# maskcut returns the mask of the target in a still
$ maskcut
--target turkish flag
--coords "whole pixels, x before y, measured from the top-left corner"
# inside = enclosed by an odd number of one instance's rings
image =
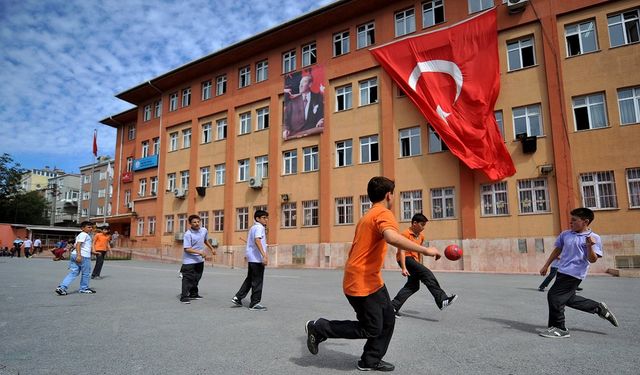
[[[93,153],[96,158],[97,156],[98,149],[97,140],[97,130],[94,130],[93,141]]]
[[[415,104],[450,150],[471,169],[481,169],[493,182],[515,174],[513,162],[505,146],[494,116],[494,106],[499,93],[499,63],[498,56],[496,10],[492,9],[477,16],[447,28],[403,39],[371,50],[384,69]]]

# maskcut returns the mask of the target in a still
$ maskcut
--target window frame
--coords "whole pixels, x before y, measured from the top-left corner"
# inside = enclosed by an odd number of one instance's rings
[[[636,124],[640,123],[640,86],[621,88],[617,90],[617,98],[619,113],[620,125],[623,126],[629,125]],[[624,122],[626,121],[623,116],[623,112],[624,114],[622,102],[631,101],[633,107],[634,117],[633,121],[629,122]],[[631,91],[630,97],[624,98],[621,99],[620,94],[626,91]]]
[[[268,79],[268,59],[263,59],[265,60],[258,61],[256,64],[256,78],[255,82],[257,83],[265,81]]]
[[[191,103],[191,88],[189,87],[187,88],[182,89],[181,102],[181,108],[189,107]]]
[[[605,171],[589,172],[581,173],[579,176],[579,183],[581,194],[582,205],[593,210],[599,210],[616,209],[619,207],[618,203],[615,179],[615,172],[612,170],[607,170]],[[610,205],[607,205],[604,199],[608,199]],[[586,181],[587,177],[591,179],[591,181]],[[589,200],[594,200],[592,205]],[[609,190],[608,193],[603,190]]]
[[[356,45],[357,49],[361,49],[375,44],[375,21],[372,21],[356,26]]]
[[[403,129],[399,129],[398,133],[399,137],[399,149],[400,153],[399,157],[402,158],[413,157],[422,155],[421,130],[420,126],[415,126],[417,127],[412,127]],[[405,148],[408,147],[408,152],[409,153],[405,154]],[[418,148],[414,151],[414,146]]]
[[[572,98],[572,106],[574,125],[574,129],[576,132],[580,131],[600,129],[608,127],[608,121],[606,101],[606,96],[604,92],[596,93],[578,96]],[[594,117],[596,117],[592,111],[601,107],[604,118],[604,124],[594,124]],[[584,118],[584,115],[578,116],[577,110],[581,111],[586,110],[587,128],[579,127],[578,120]],[[575,103],[580,100],[584,100],[584,104],[577,104]],[[597,100],[598,97],[602,99],[599,103]]]
[[[243,159],[238,160],[238,178],[237,182],[246,182],[249,180],[250,166],[250,160],[247,158]]]
[[[412,217],[417,213],[422,213],[424,207],[422,190],[416,189],[417,190],[404,191],[400,192],[400,214],[401,218],[400,221],[411,221]]]
[[[422,28],[428,28],[446,22],[444,0],[432,0],[430,1],[426,1],[422,3]],[[440,14],[442,18],[440,21],[436,20]],[[430,5],[429,9],[426,7]]]
[[[302,201],[303,216],[303,220],[302,227],[317,227],[319,224],[319,200],[309,200],[307,201]]]
[[[293,175],[297,174],[297,163],[298,165],[297,156],[297,149],[292,149],[294,150],[289,150],[283,151],[283,175]]]
[[[598,40],[595,19],[590,19],[566,25],[564,29],[565,35],[566,57],[572,57],[579,56],[588,53],[598,51]],[[589,37],[584,35],[591,32],[593,35],[593,50],[585,50],[585,40]],[[569,47],[574,44],[570,41],[570,37],[572,41],[575,36],[576,38],[579,51],[576,53],[572,54],[572,49]],[[583,26],[590,25],[591,29],[583,30]],[[576,31],[569,31],[569,28],[572,28],[575,27]]]
[[[542,177],[540,178],[521,179],[517,181],[517,192],[519,213],[525,215],[551,213],[548,183],[547,178]],[[526,182],[530,186],[523,186]],[[531,207],[529,211],[527,206]]]
[[[635,8],[607,16],[607,26],[610,44],[611,48],[629,45],[638,43],[640,39],[640,8]],[[611,31],[613,26],[617,25],[622,25],[622,33],[623,39],[622,43],[617,44],[613,44],[614,40],[613,40]],[[627,25],[626,26],[627,21],[635,23],[636,36],[639,40],[631,41],[629,39],[629,33]],[[625,21],[625,15],[634,12],[635,12],[635,18],[631,18]],[[619,16],[621,21],[612,21],[612,19]]]
[[[344,197],[336,197],[334,203],[335,201],[335,225],[350,225],[354,224],[353,209],[353,197],[346,196]]]
[[[359,138],[360,152],[360,164],[365,164],[372,163],[380,161],[379,138],[377,134],[373,135],[365,136]],[[374,147],[375,145],[375,152],[377,153],[377,157],[374,161],[373,159],[372,151]],[[367,159],[365,162],[364,157],[367,154]]]
[[[227,118],[216,119],[216,141],[218,141],[223,140],[227,138],[227,133],[228,123]],[[223,133],[221,136],[221,132]]]
[[[227,74],[223,74],[216,77],[216,96],[220,96],[225,94],[227,91]]]
[[[201,125],[202,140],[202,144],[206,144],[212,142],[212,122],[208,122]]]
[[[339,32],[333,34],[333,57],[338,57],[350,53],[350,34],[348,29],[343,31]]]
[[[238,75],[238,89],[242,88],[247,87],[251,84],[251,67],[252,66],[249,65],[239,68]]]
[[[336,87],[336,112],[346,111],[353,108],[353,95],[352,84]],[[342,103],[340,99],[341,99],[342,97]]]
[[[411,7],[398,11],[394,13],[394,34],[396,38],[404,36],[416,32],[416,18],[415,11],[414,7]],[[399,29],[402,28],[402,30]]]
[[[315,41],[303,45],[301,48],[302,62],[302,67],[310,66],[317,63],[317,46]]]
[[[508,186],[506,181],[498,181],[500,182],[485,184],[481,184],[480,191],[481,217],[490,217],[509,216]]]
[[[378,84],[377,77],[373,77],[371,78],[359,81],[359,105],[360,107],[379,103]]]
[[[240,126],[238,127],[239,133],[238,135],[242,135],[249,134],[251,131],[251,124],[252,118],[250,110],[245,112],[239,114],[239,124]]]
[[[626,168],[625,173],[628,197],[628,204],[630,209],[640,208],[640,167],[633,168]]]
[[[518,119],[524,118],[525,122],[527,136],[533,136],[540,137],[544,136],[544,126],[542,114],[542,107],[540,103],[539,103],[529,105],[516,107],[512,107],[512,116],[514,136],[514,140],[516,140],[517,135],[524,133],[516,128]],[[531,131],[532,129],[532,118],[535,118],[537,115],[538,119],[539,128],[537,134]],[[516,110],[524,110],[523,114],[516,115]]]
[[[201,83],[201,100],[203,101],[211,99],[212,95],[212,82],[211,80],[207,80]]]
[[[282,220],[281,224],[281,228],[297,228],[297,206],[296,202],[285,202],[287,203],[282,203],[281,208]]]
[[[303,172],[314,172],[319,170],[319,149],[318,145],[312,145],[314,146],[303,147]]]
[[[269,117],[270,113],[268,105],[267,107],[264,107],[256,109],[256,131],[264,130],[269,128]]]
[[[220,186],[225,184],[226,176],[226,165],[225,163],[222,163],[214,165],[215,177],[215,184],[216,186]]]
[[[508,72],[512,72],[532,67],[537,65],[537,62],[535,46],[535,40],[533,35],[529,35],[513,40],[507,42],[507,62]],[[527,48],[531,48],[531,56],[533,60],[531,64],[525,66],[525,57],[523,53]],[[519,66],[517,67],[512,67],[511,53],[517,51],[517,54]]]
[[[295,71],[297,66],[296,49],[293,49],[282,53],[282,73],[284,74]]]
[[[430,188],[431,208],[431,218],[434,220],[439,220],[456,219],[456,204],[455,187],[451,186],[446,187]]]
[[[209,166],[205,166],[200,168],[200,187],[209,187],[210,185],[211,172]]]
[[[336,157],[336,161],[335,166],[338,168],[352,166],[353,164],[353,139],[346,139],[344,140],[336,141],[335,143]],[[341,158],[344,161],[341,164]]]

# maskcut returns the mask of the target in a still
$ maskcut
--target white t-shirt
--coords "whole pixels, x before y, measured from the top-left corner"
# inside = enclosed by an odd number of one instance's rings
[[[25,248],[31,248],[32,246],[32,241],[28,239],[24,241],[23,244]]]
[[[246,256],[248,262],[255,263],[262,263],[263,261],[262,255],[259,250],[254,240],[259,238],[263,249],[266,253],[267,250],[266,235],[265,227],[259,222],[255,222],[253,226],[251,227],[247,237]]]
[[[33,244],[34,247],[40,247],[41,245],[41,241],[40,239],[36,239]]]
[[[91,236],[85,232],[81,232],[76,238],[76,244],[81,242],[81,256],[84,257],[91,257],[91,254],[92,240]],[[77,254],[75,246],[74,249],[71,254],[75,256]]]

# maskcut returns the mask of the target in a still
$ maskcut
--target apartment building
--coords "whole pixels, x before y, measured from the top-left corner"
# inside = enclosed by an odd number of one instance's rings
[[[430,245],[442,248],[453,242],[465,248],[464,260],[456,262],[426,260],[433,269],[516,272],[536,272],[553,248],[554,237],[568,225],[570,209],[584,205],[596,211],[593,229],[604,237],[605,257],[594,266],[595,272],[640,264],[640,149],[635,145],[640,139],[639,5],[637,1],[469,0],[399,1],[349,0],[336,2],[178,68],[116,95],[135,106],[129,110],[100,121],[117,129],[113,210],[106,220],[126,234],[134,251],[156,258],[179,259],[188,215],[196,213],[225,252],[215,260],[226,265],[242,264],[244,242],[256,208],[270,212],[268,240],[275,266],[342,267],[358,220],[371,205],[366,195],[366,183],[372,176],[381,175],[396,179],[395,210],[401,229],[409,225],[412,214],[423,211],[430,220],[425,233]],[[369,49],[410,36],[452,26],[496,5],[501,91],[495,106],[495,117],[517,173],[499,181],[491,181],[456,158],[418,110],[373,57]],[[324,99],[310,106],[324,114],[322,125],[302,130],[290,126],[285,106],[292,102],[305,76],[312,76],[311,91]],[[386,266],[395,267],[394,254],[390,251]]]
[[[80,185],[81,189],[80,204],[78,208],[78,213],[80,218],[80,222],[90,220],[99,223],[105,221],[107,216],[111,215],[112,211],[112,205],[111,200],[113,193],[113,172],[114,160],[107,156],[100,156],[95,163],[85,165],[80,167],[81,182]]]

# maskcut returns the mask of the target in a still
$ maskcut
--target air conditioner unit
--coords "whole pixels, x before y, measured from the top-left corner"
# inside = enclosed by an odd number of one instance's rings
[[[523,11],[526,6],[528,2],[528,0],[507,0],[506,2],[509,13],[517,13]]]
[[[262,187],[262,178],[260,177],[250,177],[249,180],[249,187],[256,189],[261,189]]]
[[[128,209],[133,209],[134,205],[133,202],[128,202],[127,201],[126,206]]]
[[[182,232],[178,232],[174,234],[174,237],[176,241],[182,241],[184,238],[184,233]]]
[[[186,190],[182,188],[176,188],[173,192],[176,198],[185,198],[186,194]]]

